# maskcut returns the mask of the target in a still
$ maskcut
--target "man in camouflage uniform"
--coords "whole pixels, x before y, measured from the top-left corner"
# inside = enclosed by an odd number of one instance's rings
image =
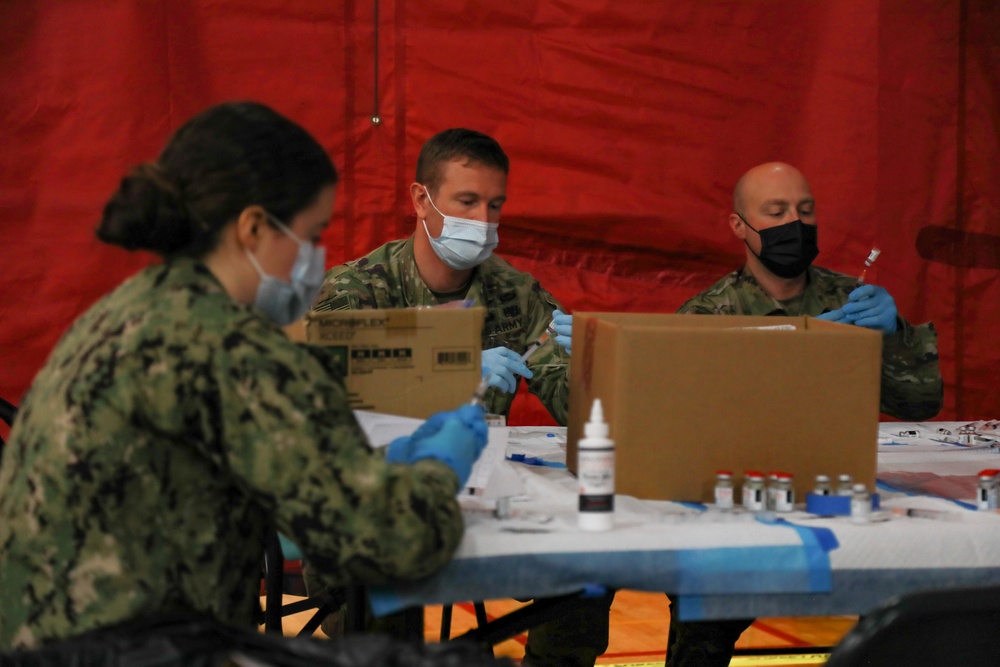
[[[29,647],[139,617],[176,610],[197,611],[230,623],[252,627],[259,596],[260,562],[266,530],[276,528],[293,539],[318,566],[342,583],[423,577],[446,564],[462,536],[463,523],[456,499],[460,479],[441,461],[426,458],[409,465],[387,465],[385,452],[370,448],[347,403],[341,377],[323,349],[292,344],[277,325],[252,307],[235,301],[203,263],[193,259],[177,259],[144,270],[94,306],[64,335],[22,402],[0,468],[0,648]]]
[[[496,229],[506,194],[509,160],[496,140],[470,129],[449,129],[434,136],[422,147],[410,192],[417,218],[415,233],[408,238],[387,243],[366,256],[330,270],[315,311],[432,306],[463,300],[487,310],[482,336],[484,376],[490,373],[491,387],[485,398],[486,409],[495,414],[508,414],[521,375],[560,426],[567,424],[570,317],[562,314],[560,305],[531,275],[517,270],[491,252],[497,241]],[[526,647],[525,665],[592,665],[607,646],[607,616],[612,596],[582,600],[576,610],[531,630]],[[517,359],[540,338],[555,318],[557,336],[550,337],[522,365]]]
[[[529,274],[519,271],[491,252],[505,196],[509,162],[498,143],[490,137],[471,130],[451,129],[434,136],[425,144],[418,159],[416,178],[409,191],[417,214],[416,233],[405,239],[389,242],[365,256],[329,270],[319,302],[313,308],[318,311],[433,306],[461,300],[487,309],[482,338],[484,372],[491,369],[491,355],[504,348],[520,356],[544,334],[560,304]],[[493,414],[508,414],[521,375],[560,426],[567,423],[569,352],[551,336],[525,362],[526,369],[512,362],[511,384],[491,386],[484,403]],[[449,238],[455,230],[467,238]],[[455,248],[468,256],[457,258]],[[484,225],[479,230],[469,223]]]
[[[907,421],[921,421],[933,418],[942,407],[943,383],[939,368],[936,331],[931,323],[913,326],[898,315],[893,299],[883,288],[868,285],[860,286],[857,278],[810,265],[817,253],[814,201],[806,178],[792,166],[782,163],[767,163],[749,170],[737,183],[729,223],[733,234],[745,244],[746,264],[682,305],[678,313],[737,315],[811,316],[880,330],[884,333],[883,344],[880,410],[886,414]],[[671,619],[666,662],[667,667],[707,667],[729,665],[737,639],[753,620],[745,620],[686,623]]]

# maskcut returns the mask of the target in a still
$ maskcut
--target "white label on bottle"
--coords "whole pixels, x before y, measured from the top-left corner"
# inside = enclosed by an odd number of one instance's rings
[[[759,488],[752,488],[750,491],[749,503],[746,508],[753,511],[761,511],[766,510],[764,490]]]
[[[614,495],[614,466],[615,462],[614,451],[611,447],[606,449],[584,450],[578,450],[578,471],[579,491],[580,495]]]
[[[729,509],[733,508],[734,504],[733,490],[732,487],[725,487],[717,486],[715,489],[715,503],[717,507],[724,509]]]
[[[775,491],[775,500],[774,509],[779,512],[789,512],[794,509],[793,496],[793,492],[788,489],[780,489]]]

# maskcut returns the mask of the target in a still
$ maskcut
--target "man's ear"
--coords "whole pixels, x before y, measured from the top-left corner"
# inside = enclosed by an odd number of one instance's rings
[[[237,233],[237,238],[241,244],[248,248],[252,251],[255,250],[261,238],[261,233],[263,226],[267,224],[266,216],[263,210],[260,206],[255,205],[244,208],[238,216],[236,225]]]
[[[734,212],[730,214],[728,221],[733,234],[738,238],[742,240],[746,239],[747,228],[743,220]]]
[[[425,220],[431,207],[429,197],[425,188],[422,184],[415,182],[410,185],[410,193],[416,215],[418,220]]]

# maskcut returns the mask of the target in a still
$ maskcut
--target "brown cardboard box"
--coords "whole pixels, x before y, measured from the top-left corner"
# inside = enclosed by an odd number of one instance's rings
[[[481,335],[485,314],[484,308],[407,308],[387,310],[365,310],[310,313],[304,321],[304,338],[307,343],[331,347],[341,363],[351,408],[426,419],[437,411],[453,409],[470,400],[481,378]],[[285,330],[293,340],[302,340],[302,324],[293,324]]]
[[[815,475],[848,473],[872,490],[875,483],[882,338],[878,332],[804,317],[791,318],[645,314],[576,313],[574,319],[567,463],[575,471],[576,447],[594,399],[600,397],[616,448],[616,492],[642,498],[712,502],[716,469],[732,470],[737,488],[746,469],[792,472],[798,502],[814,487]],[[746,329],[740,327],[770,327],[793,324],[795,331]]]

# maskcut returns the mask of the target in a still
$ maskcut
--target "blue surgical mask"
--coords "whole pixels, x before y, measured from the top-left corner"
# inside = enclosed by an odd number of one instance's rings
[[[498,223],[491,223],[445,215],[437,208],[425,187],[431,206],[444,218],[442,232],[438,238],[431,237],[424,219],[422,223],[432,248],[440,259],[451,268],[461,270],[473,268],[488,259],[498,244]]]
[[[258,261],[249,250],[245,248],[246,253],[259,275],[260,280],[254,305],[280,326],[285,326],[303,317],[315,301],[322,286],[325,272],[325,249],[299,238],[282,222],[268,214],[278,228],[298,244],[298,254],[290,276],[290,283],[264,273]]]

